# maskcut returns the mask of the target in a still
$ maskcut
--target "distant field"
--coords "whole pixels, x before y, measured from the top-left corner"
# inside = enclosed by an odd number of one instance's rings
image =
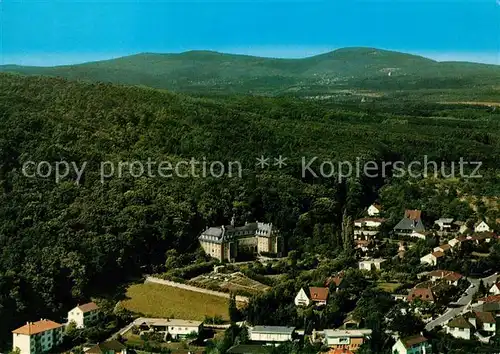
[[[240,273],[236,273],[234,274],[212,274],[199,276],[189,281],[189,285],[199,285],[203,287],[210,286],[211,289],[217,287],[232,292],[243,291],[249,294],[255,295],[269,290],[270,287],[249,278]]]
[[[401,285],[400,283],[390,283],[384,282],[386,283],[378,283],[378,288],[386,292],[391,293],[392,293],[398,289]]]
[[[177,318],[191,320],[203,320],[206,315],[212,317],[217,315],[222,317],[225,321],[229,319],[228,312],[228,300],[223,298],[158,284],[147,283],[133,285],[129,287],[126,294],[127,300],[123,300],[124,307],[129,310],[150,317]]]

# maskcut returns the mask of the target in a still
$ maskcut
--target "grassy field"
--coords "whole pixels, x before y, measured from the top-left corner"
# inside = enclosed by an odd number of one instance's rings
[[[191,320],[203,320],[207,316],[221,316],[224,320],[228,320],[228,300],[220,297],[194,292],[158,284],[146,283],[148,284],[137,284],[129,287],[126,294],[127,300],[123,300],[124,307],[129,310],[150,317],[177,318]]]
[[[258,294],[269,290],[269,286],[263,284],[247,277],[240,273],[230,274],[212,274],[208,275],[202,275],[192,279],[189,282],[190,285],[214,288],[219,288],[231,292],[243,291],[252,295]]]
[[[398,289],[401,285],[400,283],[393,283],[381,282],[383,283],[378,283],[378,288],[389,293],[392,293]]]

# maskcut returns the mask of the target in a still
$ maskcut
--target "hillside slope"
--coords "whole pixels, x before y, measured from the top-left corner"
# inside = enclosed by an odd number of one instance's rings
[[[115,59],[76,65],[52,67],[27,67],[11,65],[0,67],[0,71],[15,72],[30,75],[42,75],[59,76],[67,78],[135,85],[142,85],[159,88],[190,92],[211,93],[304,94],[323,93],[348,88],[388,90],[434,88],[446,89],[493,85],[500,83],[500,66],[466,63],[441,63],[419,56],[371,48],[344,48],[332,52],[303,59],[277,59],[228,54],[206,51],[193,51],[177,54],[163,54],[145,53]]]

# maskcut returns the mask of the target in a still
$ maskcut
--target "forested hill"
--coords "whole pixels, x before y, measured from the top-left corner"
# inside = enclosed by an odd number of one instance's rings
[[[408,106],[370,106],[371,113],[358,106],[345,107],[310,101],[298,101],[287,98],[229,97],[220,101],[193,98],[152,89],[70,81],[64,79],[0,74],[0,347],[6,344],[12,329],[28,320],[47,318],[58,320],[75,304],[141,271],[156,272],[165,260],[165,251],[174,248],[182,252],[197,249],[197,234],[208,225],[227,223],[234,211],[239,221],[257,218],[275,223],[282,231],[290,247],[304,247],[314,241],[311,237],[316,225],[327,224],[339,229],[342,207],[354,215],[373,200],[373,192],[384,180],[357,179],[341,190],[334,179],[302,180],[299,165],[302,156],[340,160],[360,158],[409,160],[427,155],[439,161],[450,161],[459,159],[484,160],[486,168],[496,169],[500,160],[499,117],[485,107],[460,107],[440,105]],[[245,171],[242,178],[136,178],[127,174],[100,182],[99,169],[101,161],[186,161],[193,157],[200,160],[240,161]],[[56,184],[54,178],[28,178],[23,175],[22,166],[27,161],[55,163],[62,160],[88,166],[78,185],[75,172]],[[263,170],[256,168],[255,159],[262,155],[269,157],[286,156],[288,166],[280,171],[273,166]],[[334,251],[339,245],[338,234],[329,232],[318,237]],[[405,193],[401,193],[401,202],[393,201],[398,216],[405,206]],[[431,204],[437,214],[451,203]],[[494,189],[497,170],[493,170],[489,184]],[[412,200],[416,200],[419,190],[412,190]],[[421,112],[423,116],[414,116],[409,112]]]
[[[76,65],[52,67],[27,67],[11,65],[0,67],[0,71],[14,72],[31,75],[46,75],[77,79],[133,85],[140,85],[186,92],[211,93],[291,94],[296,95],[325,94],[341,89],[351,88],[377,90],[426,89],[432,88],[451,89],[475,88],[492,85],[497,85],[500,80],[500,66],[457,62],[438,62],[418,56],[372,48],[345,48],[328,53],[303,59],[276,59],[228,54],[206,51],[194,51],[177,54],[163,54],[145,53],[115,59]]]

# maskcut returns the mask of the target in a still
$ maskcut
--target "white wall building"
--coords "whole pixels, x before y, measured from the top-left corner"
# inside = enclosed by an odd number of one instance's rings
[[[375,269],[379,270],[382,268],[382,264],[387,260],[383,259],[379,258],[380,259],[371,259],[360,261],[358,264],[360,270],[371,270],[373,265],[375,268]]]
[[[444,253],[440,251],[436,251],[438,252],[435,252],[428,254],[420,259],[420,263],[423,264],[427,264],[432,266],[436,266],[438,262],[439,259],[444,256]]]
[[[284,342],[293,340],[293,335],[295,331],[295,327],[273,326],[255,326],[249,329],[249,336],[251,341],[264,342],[268,343],[279,342]]]
[[[64,325],[48,320],[43,319],[36,322],[29,322],[25,325],[13,331],[12,330],[13,338],[13,351],[19,349],[21,354],[36,354],[49,351],[58,345],[62,343],[63,329]]]
[[[379,215],[382,209],[380,205],[376,204],[372,204],[368,209],[368,215],[371,216],[375,216]]]
[[[426,338],[420,335],[404,338],[398,339],[392,348],[392,354],[430,354],[432,351],[432,349]]]
[[[300,289],[294,300],[295,305],[297,306],[301,306],[306,307],[310,305],[310,300],[306,293],[304,289]]]
[[[500,293],[500,281],[499,283],[495,283],[490,289],[489,292],[493,295],[499,295]]]
[[[175,339],[182,338],[188,335],[193,334],[198,335],[202,328],[202,321],[195,321],[180,319],[164,319],[148,318],[139,320],[136,324],[142,330],[146,329],[151,330],[169,335]]]
[[[477,224],[476,225],[474,231],[477,232],[487,232],[491,231],[491,229],[488,224],[485,223],[487,222],[482,221]]]
[[[90,302],[90,303],[79,305],[68,312],[68,323],[73,322],[75,323],[77,328],[84,328],[90,324],[94,323],[98,320],[99,316],[99,308],[94,302]]]

